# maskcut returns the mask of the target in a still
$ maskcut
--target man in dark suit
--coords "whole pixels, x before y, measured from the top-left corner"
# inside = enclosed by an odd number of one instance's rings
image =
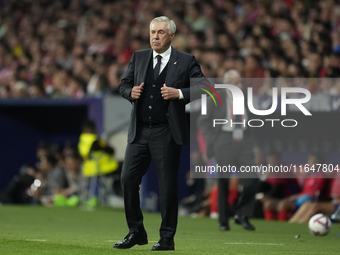
[[[148,243],[147,236],[143,223],[143,215],[140,207],[139,188],[143,176],[146,172],[152,158],[155,165],[159,181],[161,214],[162,220],[160,230],[160,240],[151,250],[174,250],[174,237],[177,225],[178,209],[177,180],[182,145],[189,142],[189,133],[185,113],[185,106],[190,100],[190,93],[196,88],[190,88],[190,78],[203,78],[204,76],[194,56],[175,50],[171,45],[176,29],[175,23],[163,15],[152,20],[150,24],[150,39],[151,49],[135,51],[130,61],[127,71],[119,86],[119,93],[133,104],[130,127],[128,133],[128,141],[122,173],[122,185],[124,196],[125,211],[127,223],[129,228],[129,234],[121,241],[115,244],[113,248],[126,249],[138,244],[143,245]]]
[[[227,89],[221,89],[219,92],[223,106],[215,107],[212,100],[207,100],[207,114],[199,116],[198,123],[198,127],[202,130],[207,142],[207,158],[214,156],[217,164],[221,166],[235,166],[239,169],[242,166],[250,166],[254,165],[254,156],[251,132],[246,124],[237,124],[231,125],[231,120],[235,123],[247,123],[248,117],[247,110],[243,116],[233,114],[232,93]],[[250,224],[248,218],[253,215],[255,204],[255,196],[258,180],[256,174],[252,173],[236,173],[242,186],[242,190],[237,203],[237,211],[234,219],[236,224],[240,224],[244,229],[251,230],[255,230],[254,226]],[[229,184],[229,173],[223,173],[218,176],[218,205],[220,229],[221,231],[229,230],[229,223],[230,205],[228,204]],[[225,75],[225,83],[237,86],[242,90],[242,84],[240,74],[235,70],[229,70]],[[218,125],[214,128],[212,125],[214,119],[227,119],[228,123],[224,125]]]

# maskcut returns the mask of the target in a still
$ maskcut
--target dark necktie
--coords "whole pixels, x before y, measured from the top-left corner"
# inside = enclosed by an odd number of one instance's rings
[[[156,80],[159,75],[161,63],[161,59],[162,57],[161,55],[157,55],[156,57],[157,59],[157,63],[154,69],[154,80]]]
[[[233,140],[236,141],[242,141],[243,139],[243,125],[238,123],[240,123],[242,123],[242,115],[234,115],[234,123],[237,123],[237,124],[234,125],[233,136]]]
[[[234,122],[236,123],[240,123],[242,120],[242,116],[240,115],[234,115]],[[242,130],[242,124],[235,124],[235,128],[241,128]]]

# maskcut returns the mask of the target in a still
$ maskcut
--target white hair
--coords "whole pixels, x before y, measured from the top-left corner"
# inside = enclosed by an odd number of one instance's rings
[[[176,32],[176,26],[174,21],[169,19],[168,17],[164,16],[159,16],[161,17],[157,17],[153,19],[150,23],[150,31],[151,29],[151,25],[156,22],[163,22],[167,23],[168,28],[169,32],[169,34],[172,34]]]
[[[233,69],[228,71],[224,74],[224,83],[228,83],[230,80],[230,76],[232,75],[236,75],[241,76],[239,72],[236,70]]]

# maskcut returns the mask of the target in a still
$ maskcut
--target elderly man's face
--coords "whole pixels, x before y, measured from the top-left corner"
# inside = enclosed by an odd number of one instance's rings
[[[156,52],[160,54],[166,51],[169,47],[171,42],[174,37],[174,33],[170,35],[167,23],[163,22],[153,22],[155,23],[151,24],[150,31],[150,44],[152,49]]]
[[[230,74],[230,79],[229,84],[235,85],[236,86],[241,89],[243,89],[242,79],[241,79],[240,75],[236,74]]]

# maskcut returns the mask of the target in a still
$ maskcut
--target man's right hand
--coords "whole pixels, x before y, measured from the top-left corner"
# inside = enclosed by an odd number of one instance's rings
[[[143,90],[144,82],[142,83],[138,86],[134,86],[131,92],[131,93],[130,97],[134,100],[135,100],[139,99]]]

